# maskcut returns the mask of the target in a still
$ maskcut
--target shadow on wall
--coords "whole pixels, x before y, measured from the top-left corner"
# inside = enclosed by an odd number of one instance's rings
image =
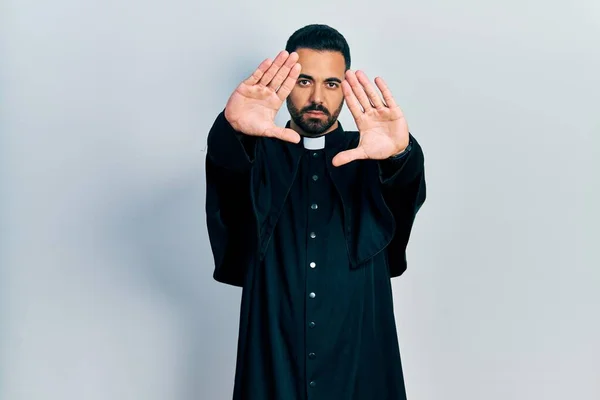
[[[132,255],[135,278],[144,281],[166,305],[166,309],[172,310],[183,332],[177,332],[184,342],[173,347],[182,350],[177,363],[179,371],[175,374],[180,383],[173,400],[189,400],[227,398],[232,395],[237,341],[240,296],[241,289],[220,284],[213,280],[212,275],[214,266],[205,223],[205,194],[204,159],[202,159],[202,168],[195,169],[186,175],[175,177],[157,191],[133,202],[120,217],[114,238],[125,243]],[[169,375],[173,375],[173,371],[164,371]]]

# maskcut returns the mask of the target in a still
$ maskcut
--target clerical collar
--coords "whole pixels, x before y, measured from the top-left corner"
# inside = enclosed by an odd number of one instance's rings
[[[319,150],[327,148],[330,149],[337,149],[343,147],[347,144],[346,141],[346,135],[341,123],[338,120],[338,125],[336,129],[322,136],[314,138],[306,137],[302,137],[302,146],[300,143],[296,144],[299,148],[303,148],[309,150]],[[291,121],[287,121],[285,128],[291,128]]]
[[[304,137],[303,140],[304,148],[310,150],[319,150],[325,148],[325,135],[322,136],[313,138],[309,137]]]

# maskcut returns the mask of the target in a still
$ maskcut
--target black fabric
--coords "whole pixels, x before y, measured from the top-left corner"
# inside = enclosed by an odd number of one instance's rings
[[[330,162],[339,151],[357,146],[358,132],[345,132],[341,126],[327,135],[325,150],[305,150],[303,146],[265,138],[248,140],[234,131],[221,113],[210,131],[207,161],[207,223],[215,264],[214,278],[218,281],[243,287],[234,398],[247,400],[290,399],[334,399],[338,400],[406,399],[393,309],[391,277],[401,275],[406,268],[405,250],[416,212],[426,199],[422,151],[411,135],[411,151],[399,159],[379,161],[362,160],[336,168]]]

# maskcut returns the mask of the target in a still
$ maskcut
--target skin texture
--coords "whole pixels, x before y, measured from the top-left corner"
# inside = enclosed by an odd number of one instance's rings
[[[341,83],[345,78],[345,61],[343,56],[340,52],[326,51],[317,51],[310,49],[298,49],[299,61],[302,66],[302,70],[294,88],[287,99],[287,105],[291,118],[291,127],[302,136],[313,137],[321,136],[337,128],[338,124],[337,120],[344,103],[344,96]],[[316,115],[308,112],[315,110],[322,111]]]
[[[339,152],[332,161],[334,166],[340,166],[356,160],[366,159],[383,160],[400,153],[408,146],[409,140],[408,126],[402,111],[395,101],[385,81],[379,77],[375,78],[375,87],[363,71],[346,71],[343,56],[337,52],[320,52],[309,49],[300,49],[289,54],[285,51],[280,52],[274,60],[267,59],[262,62],[252,75],[241,83],[228,100],[225,110],[225,117],[234,129],[247,135],[279,138],[297,144],[303,135],[315,137],[327,133],[337,128],[337,117],[344,103],[348,106],[360,134],[360,140],[357,148]],[[275,116],[285,100],[292,119],[290,128],[275,126]],[[343,82],[336,88],[330,78],[337,78]],[[311,109],[322,110],[322,115],[308,114]]]

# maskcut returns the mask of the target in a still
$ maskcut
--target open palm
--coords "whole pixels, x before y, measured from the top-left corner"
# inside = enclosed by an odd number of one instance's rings
[[[254,136],[274,137],[291,142],[298,143],[300,139],[299,135],[291,129],[276,126],[275,121],[276,114],[293,88],[299,75],[301,67],[297,62],[298,54],[294,52],[290,54],[282,50],[273,61],[268,59],[262,62],[250,77],[241,83],[230,97],[225,108],[225,116],[234,129],[247,135]]]
[[[360,134],[359,144],[356,148],[340,152],[333,159],[334,166],[340,166],[359,159],[369,159],[382,160],[401,152],[408,146],[409,140],[408,126],[402,111],[393,98],[389,89],[382,78],[376,78],[375,82],[383,96],[383,100],[363,72],[346,71],[346,80],[341,83],[347,105],[354,118]]]

